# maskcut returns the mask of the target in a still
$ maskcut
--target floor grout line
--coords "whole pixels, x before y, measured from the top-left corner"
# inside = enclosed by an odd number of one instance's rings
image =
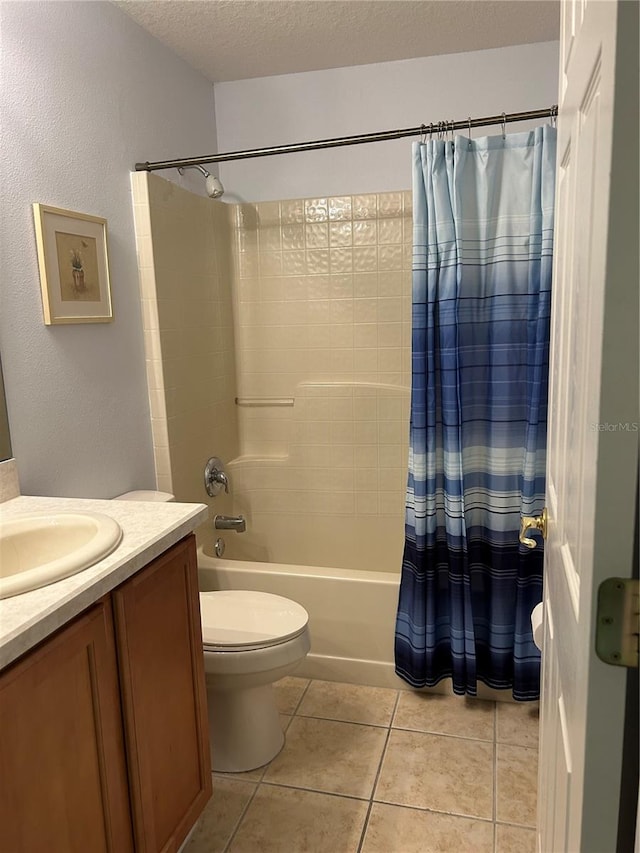
[[[495,823],[491,817],[485,817],[474,814],[450,811],[379,799],[372,796],[368,797],[354,795],[290,784],[281,781],[275,782],[264,780],[259,783],[247,783],[274,788],[284,788],[290,790],[298,790],[362,803],[367,802],[374,804],[387,805],[418,812],[424,812],[492,824]],[[533,829],[534,827],[529,825],[500,821],[500,825],[506,825],[526,829]]]
[[[498,726],[498,712],[497,701],[494,705],[494,717],[493,726],[494,730],[493,747],[493,772],[492,777],[493,787],[493,791],[492,802],[493,800],[492,810],[494,825],[494,849],[497,842],[497,831],[495,825],[497,817],[497,748]]]
[[[231,845],[239,829],[243,822],[248,810],[256,795],[261,783],[255,783],[255,788],[251,796],[247,802],[236,822],[228,839],[223,849],[222,853],[228,853]]]
[[[416,729],[398,726],[391,726],[392,729],[396,731],[403,731],[421,734],[427,734],[456,739],[465,740],[469,740],[475,742],[489,744],[493,744],[494,742],[493,738],[483,738],[460,734],[453,734],[434,730]]]
[[[276,782],[267,780],[263,780],[260,784],[268,787],[279,788],[285,788],[291,790],[297,790],[340,798],[352,800],[358,802],[368,802],[369,798],[365,796],[360,796],[315,788],[306,787],[301,785],[295,785],[280,781]]]
[[[296,704],[294,710],[290,716],[296,716],[299,708],[313,680],[314,679],[309,679]]]
[[[295,716],[300,719],[313,720],[317,720],[325,722],[342,723],[348,725],[352,725],[380,729],[388,729],[390,728],[389,724],[373,723],[361,721],[349,720],[342,719],[331,717],[327,717],[305,714],[296,714]]]
[[[347,720],[335,717],[329,717],[311,714],[307,714],[297,713],[295,716],[306,719],[315,719],[332,722],[341,722],[356,725],[369,726],[369,727],[386,729],[390,728],[390,724],[367,722],[360,720]]]
[[[365,838],[374,801],[374,797],[388,745],[392,730],[392,723],[399,703],[400,695],[398,690],[390,718],[389,724],[387,728],[387,733],[374,779],[369,800],[369,804],[366,813],[359,844],[357,848],[357,853],[361,853]]]
[[[454,734],[428,729],[415,729],[402,726],[395,726],[391,724],[386,724],[352,720],[347,720],[335,717],[328,717],[317,715],[296,713],[295,715],[286,715],[306,719],[310,719],[349,724],[374,728],[390,729],[394,731],[399,731],[420,734],[426,734],[435,736],[468,741],[472,741],[475,743],[494,744],[494,738],[483,738],[460,734]]]
[[[374,800],[374,802],[383,805],[388,805],[419,812],[423,812],[468,820],[477,821],[489,824],[495,823],[491,818],[457,812],[440,810],[433,808],[390,802],[383,800]]]
[[[491,817],[485,817],[474,814],[452,811],[447,811],[430,807],[418,806],[405,803],[400,803],[388,800],[377,799],[373,799],[373,803],[391,806],[403,809],[407,809],[419,812],[425,812],[457,818],[468,820],[478,821],[492,825],[495,823]]]
[[[537,829],[535,824],[531,824],[517,823],[513,821],[509,821],[495,820],[496,826],[510,826],[516,828],[533,830]]]
[[[493,731],[493,749],[492,772],[492,804],[493,826],[493,851],[496,853],[497,847],[497,828],[496,824],[497,806],[497,723],[498,711],[497,702],[494,702]]]

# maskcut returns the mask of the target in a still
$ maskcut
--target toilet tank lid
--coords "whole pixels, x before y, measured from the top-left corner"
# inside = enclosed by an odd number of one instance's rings
[[[174,495],[166,492],[151,490],[138,490],[125,493],[114,498],[114,500],[120,500],[148,502],[168,502],[174,500]]]
[[[269,593],[239,590],[226,590],[211,592],[201,592],[200,596],[203,642],[205,646],[238,648],[274,645],[295,637],[307,627],[308,613],[300,604],[283,597]]]

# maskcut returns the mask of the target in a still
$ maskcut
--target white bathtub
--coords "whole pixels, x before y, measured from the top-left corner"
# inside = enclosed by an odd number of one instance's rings
[[[371,571],[362,571],[221,559],[209,556],[199,547],[198,554],[200,589],[206,591],[221,589],[250,589],[278,594],[301,603],[307,610],[310,618],[311,652],[295,673],[299,676],[375,686],[400,688],[409,686],[394,674],[394,632],[399,583],[399,574]]]
[[[201,546],[198,550],[199,583],[202,591],[222,589],[250,589],[278,594],[299,602],[307,609],[310,619],[311,651],[295,674],[302,677],[407,690],[414,689],[395,675],[394,654],[394,631],[400,575],[392,573],[316,567],[222,559],[209,556]],[[478,682],[478,699],[514,702],[509,690],[498,691]],[[425,692],[452,695],[451,679],[444,679],[436,687],[421,689]]]

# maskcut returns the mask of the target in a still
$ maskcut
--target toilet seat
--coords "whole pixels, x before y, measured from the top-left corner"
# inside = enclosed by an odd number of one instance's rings
[[[204,652],[241,652],[266,648],[288,642],[300,636],[307,629],[308,614],[304,607],[284,597],[268,593],[242,590],[226,590],[200,593],[201,617]]]
[[[284,743],[284,735],[272,687],[274,682],[293,673],[309,652],[310,642],[307,611],[298,603],[277,595],[247,590],[225,590],[200,593],[204,667],[207,693],[213,769],[225,772],[241,772],[264,766],[280,751]]]

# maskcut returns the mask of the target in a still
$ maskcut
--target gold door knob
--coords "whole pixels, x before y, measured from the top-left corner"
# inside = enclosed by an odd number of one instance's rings
[[[519,539],[520,543],[531,549],[536,547],[537,543],[535,539],[529,538],[525,535],[529,529],[534,528],[540,531],[543,539],[547,539],[547,510],[545,506],[540,516],[525,516],[521,517]]]

